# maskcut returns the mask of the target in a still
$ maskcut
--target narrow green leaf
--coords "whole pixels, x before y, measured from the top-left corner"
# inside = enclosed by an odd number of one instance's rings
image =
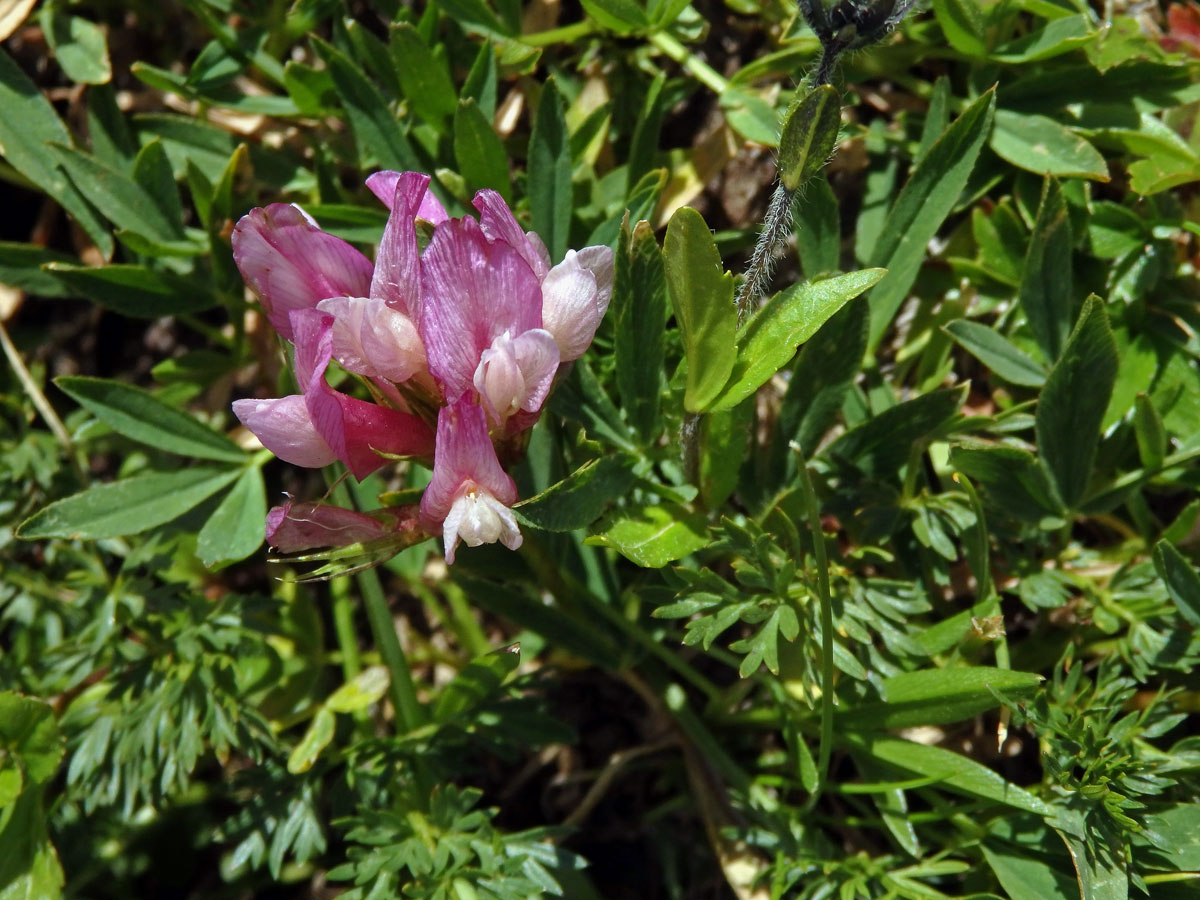
[[[1104,159],[1092,144],[1056,121],[1045,116],[1002,109],[996,111],[994,127],[991,138],[991,147],[999,156],[1018,168],[1039,174],[1063,177],[1080,177],[1103,182],[1109,181],[1108,169]]]
[[[462,87],[460,99],[474,99],[485,118],[490,121],[494,118],[497,103],[498,79],[496,52],[492,42],[483,42]]]
[[[703,548],[709,541],[704,517],[672,504],[664,505],[645,505],[618,510],[601,524],[596,534],[586,539],[585,543],[613,549],[643,568],[660,568],[670,562]]]
[[[582,5],[588,16],[603,27],[620,35],[627,35],[648,27],[649,21],[641,4],[634,0],[582,0]]]
[[[935,15],[949,44],[957,51],[970,57],[978,59],[986,56],[987,48],[985,37],[986,25],[978,5],[972,0],[934,0],[933,7]]]
[[[438,5],[449,16],[466,30],[496,38],[504,38],[512,35],[512,30],[506,26],[484,0],[438,0]]]
[[[950,463],[955,469],[961,471],[980,484],[985,491],[990,504],[1023,521],[1037,523],[1062,511],[1044,470],[1032,454],[1020,448],[1001,446],[982,446],[957,446],[952,449]]]
[[[54,381],[60,388],[116,431],[134,440],[168,452],[222,462],[240,463],[246,461],[246,454],[229,439],[204,425],[187,413],[168,405],[142,389],[116,381],[80,376],[63,376]]]
[[[855,736],[850,742],[852,748],[859,749],[874,759],[895,769],[918,775],[936,778],[945,787],[965,795],[1042,815],[1049,815],[1052,810],[1047,804],[1023,789],[1006,781],[994,771],[967,757],[946,749],[882,735]]]
[[[804,184],[824,166],[832,154],[840,125],[840,95],[832,85],[826,84],[815,88],[793,102],[786,114],[780,138],[778,168],[780,180],[788,191],[795,191]]]
[[[825,450],[832,457],[852,463],[865,473],[877,478],[886,477],[896,472],[907,462],[914,443],[932,439],[940,428],[956,413],[966,397],[968,385],[939,389],[893,406],[845,433]]]
[[[949,78],[945,75],[939,75],[934,84],[933,93],[922,126],[920,143],[914,158],[914,164],[920,162],[949,124],[951,96],[951,86]]]
[[[333,740],[336,723],[334,713],[322,706],[317,711],[304,735],[289,755],[286,766],[289,773],[296,775],[309,771],[319,758],[320,754]]]
[[[261,470],[258,466],[248,466],[200,530],[197,542],[197,554],[202,562],[209,567],[241,560],[258,550],[265,538],[266,496]]]
[[[727,382],[719,393],[704,408],[705,412],[731,409],[756,391],[793,357],[798,346],[808,340],[825,322],[848,302],[878,283],[887,273],[882,269],[866,269],[814,282],[804,282],[777,294],[743,325],[736,338],[737,357]]]
[[[543,239],[553,261],[558,262],[565,256],[568,246],[572,208],[571,163],[564,102],[553,79],[548,79],[543,87],[530,135],[528,165],[528,190],[533,228]]]
[[[981,847],[987,862],[1011,900],[1079,900],[1079,891],[1075,879],[1065,872],[1051,865],[1038,854],[1032,854],[1027,847],[1014,852],[1002,849],[985,842]],[[1064,855],[1064,863],[1068,861]]]
[[[666,73],[660,71],[655,77],[647,90],[641,111],[635,124],[630,146],[627,168],[627,186],[632,189],[643,176],[653,168],[656,156],[659,152],[659,138],[665,113],[663,89],[666,83]]]
[[[590,437],[600,439],[620,449],[631,451],[635,449],[632,436],[604,387],[599,381],[584,357],[576,361],[571,373],[564,381],[558,384],[550,400],[551,408],[555,414],[580,422],[587,428]]]
[[[916,280],[928,244],[958,201],[989,131],[995,104],[995,91],[991,88],[969,106],[945,131],[916,166],[888,213],[871,254],[871,266],[887,268],[888,276],[869,296],[871,312],[869,348],[877,347],[886,329]]]
[[[993,328],[965,319],[956,319],[944,325],[943,329],[961,346],[997,375],[1013,384],[1030,387],[1040,387],[1046,380],[1045,371],[1031,358]]]
[[[1200,627],[1200,576],[1185,557],[1169,541],[1161,540],[1154,547],[1154,565],[1183,619],[1195,627]]]
[[[41,91],[24,73],[4,50],[0,47],[0,111],[0,155],[22,175],[49,194],[76,220],[101,251],[105,259],[110,258],[113,251],[113,241],[105,224],[58,166],[56,159],[49,149],[51,143],[70,144],[71,136]]]
[[[102,165],[89,155],[63,144],[51,144],[50,148],[82,194],[118,228],[131,230],[149,237],[168,241],[181,239],[184,235],[179,219],[173,221],[166,218],[153,198],[141,187],[129,178]]]
[[[617,388],[627,421],[645,444],[656,440],[660,431],[659,416],[662,389],[661,385],[668,311],[665,267],[661,251],[649,222],[638,221],[631,236],[627,228],[623,229],[616,259],[616,275],[609,315],[614,321],[614,348]]]
[[[152,139],[145,144],[136,156],[132,169],[132,177],[135,184],[139,186],[153,203],[158,213],[164,221],[171,224],[176,233],[182,234],[183,211],[171,164],[160,139]]]
[[[61,281],[76,295],[85,297],[123,315],[141,318],[158,318],[163,316],[187,314],[212,307],[217,299],[193,279],[136,265],[116,264],[99,267],[91,267],[50,262],[46,267],[47,271]]]
[[[1039,400],[1036,415],[1036,430],[1039,455],[1063,502],[1072,509],[1082,499],[1088,484],[1100,436],[1100,425],[1114,386],[1118,363],[1117,348],[1102,301],[1093,296],[1087,301],[1060,359],[1051,372]]]
[[[633,483],[632,458],[620,453],[589,461],[562,480],[536,495],[514,506],[513,511],[520,522],[545,531],[563,532],[585,527],[598,519],[609,503],[625,494]]]
[[[683,207],[674,214],[669,222],[664,247],[666,281],[677,324],[682,335],[688,368],[684,405],[687,410],[697,412],[707,409],[721,392],[729,378],[737,356],[736,337],[736,315],[733,303],[734,288],[732,275],[725,272],[711,232],[699,213],[689,207]]]
[[[1072,308],[1072,238],[1069,217],[1060,184],[1049,177],[1045,182],[1036,220],[1030,238],[1023,268],[1019,297],[1031,332],[1050,363],[1058,359],[1070,329]]]
[[[840,267],[841,246],[840,215],[837,199],[825,177],[819,174],[808,182],[804,190],[797,193],[793,201],[793,221],[800,224],[795,228],[797,252],[805,278],[809,281],[815,281],[835,273]]]
[[[520,645],[513,645],[477,657],[461,670],[442,692],[434,711],[435,722],[444,723],[478,708],[490,700],[498,693],[507,677],[516,670],[520,662]]]
[[[1050,22],[1043,28],[1009,42],[995,49],[992,58],[1008,63],[1019,64],[1042,60],[1069,53],[1094,39],[1099,33],[1093,30],[1091,23],[1092,17],[1090,13],[1058,18]]]
[[[75,82],[89,84],[105,84],[111,80],[112,74],[105,29],[101,26],[82,17],[68,14],[61,9],[57,3],[47,3],[42,9],[41,24],[48,43],[57,61],[69,79]]]
[[[735,407],[706,415],[701,422],[700,439],[700,475],[699,479],[700,497],[704,507],[711,510],[720,508],[737,487],[740,472],[747,455],[747,444],[754,425],[754,402],[748,400]]]
[[[419,170],[423,168],[405,134],[403,127],[389,108],[385,99],[379,90],[364,74],[355,62],[331,44],[314,37],[312,41],[317,52],[327,65],[348,118],[357,144],[360,166],[367,169],[378,167],[400,170]]]
[[[1153,403],[1145,393],[1140,392],[1135,396],[1134,428],[1141,464],[1148,469],[1158,469],[1162,464],[1168,450],[1168,441],[1164,423]]]
[[[366,668],[352,679],[344,684],[328,697],[324,704],[325,708],[338,713],[352,713],[364,710],[381,700],[385,695],[390,685],[390,672],[385,666],[376,665]]]
[[[497,191],[510,203],[512,198],[512,188],[508,167],[508,156],[503,144],[490,122],[486,119],[473,99],[467,99],[459,102],[454,118],[454,151],[460,172],[472,190],[490,188]]]
[[[72,291],[50,272],[41,268],[52,263],[71,263],[77,261],[69,255],[31,244],[13,243],[0,241],[0,284],[17,288],[36,296],[53,297],[69,296]]]
[[[765,146],[774,147],[779,144],[780,122],[778,114],[772,105],[756,93],[731,86],[722,91],[719,98],[720,105],[725,114],[727,122],[737,134],[746,139]]]
[[[866,345],[867,307],[860,303],[846,305],[836,314],[802,347],[788,382],[788,387],[781,404],[773,456],[783,473],[779,486],[790,482],[796,471],[796,456],[787,445],[794,440],[799,444],[805,458],[811,456],[836,419],[849,388],[860,368]]]
[[[393,26],[389,42],[389,47],[404,98],[415,113],[431,124],[438,125],[444,120],[454,116],[459,105],[454,86],[444,60],[435,55],[416,29],[406,21]]]
[[[101,163],[119,171],[128,171],[137,152],[137,143],[131,132],[126,115],[118,108],[115,90],[111,84],[92,85],[87,91],[87,132],[92,153]]]
[[[144,473],[116,482],[95,485],[79,493],[50,504],[24,521],[17,529],[18,536],[30,540],[56,537],[72,539],[92,540],[137,534],[171,521],[199,504],[233,481],[242,472],[240,468],[212,467],[206,466],[163,472]]]
[[[921,725],[945,724],[971,718],[1000,704],[991,690],[998,691],[1014,700],[1026,699],[1034,694],[1044,679],[1038,674],[979,666],[929,669],[892,676],[883,682],[884,702],[865,704],[838,714],[838,722],[847,727],[878,729],[906,728]]]

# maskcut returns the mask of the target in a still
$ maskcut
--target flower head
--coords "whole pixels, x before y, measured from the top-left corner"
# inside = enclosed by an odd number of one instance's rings
[[[235,415],[281,458],[301,466],[322,466],[340,459],[359,480],[397,456],[433,463],[433,477],[422,498],[419,520],[425,530],[443,535],[449,562],[460,539],[471,545],[500,541],[514,550],[522,540],[511,507],[519,494],[501,465],[493,442],[504,444],[506,457],[523,444],[513,438],[536,423],[560,368],[581,356],[591,342],[610,301],[613,277],[613,251],[600,245],[570,252],[555,266],[537,234],[523,231],[506,202],[494,191],[482,190],[473,198],[478,217],[451,218],[430,189],[428,175],[380,171],[366,185],[391,211],[374,263],[344,241],[323,232],[300,208],[279,204],[253,211],[240,221],[233,235],[235,261],[278,332],[294,345],[294,370],[301,393],[284,398],[235,401]],[[390,525],[379,517],[319,505],[289,503],[270,512],[268,539],[283,550],[385,540]],[[332,388],[325,376],[332,362],[363,381],[374,399],[370,402]],[[418,227],[434,229],[423,254],[418,243]]]

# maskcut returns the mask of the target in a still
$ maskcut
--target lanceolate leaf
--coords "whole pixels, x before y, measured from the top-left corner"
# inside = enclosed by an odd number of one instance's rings
[[[888,736],[873,736],[865,738],[853,738],[850,743],[852,747],[895,769],[937,779],[940,784],[959,793],[1046,816],[1052,811],[1048,805],[1029,792],[1006,781],[993,770],[967,757],[949,750]]]
[[[563,100],[552,78],[543,87],[530,138],[528,168],[528,188],[533,228],[543,239],[554,263],[560,261],[567,251],[572,207],[571,173],[572,167]]]
[[[241,560],[253,553],[262,545],[265,532],[266,496],[261,469],[257,466],[248,466],[200,530],[197,541],[197,554],[205,565],[209,566]]]
[[[839,721],[848,727],[888,729],[909,727],[926,724],[942,724],[964,720],[1001,704],[992,691],[997,691],[1014,700],[1029,698],[1044,680],[1038,674],[977,666],[966,668],[929,669],[892,676],[883,682],[884,702],[868,704],[840,713]]]
[[[705,408],[706,412],[731,409],[752,394],[792,358],[798,346],[811,338],[824,323],[845,304],[880,281],[887,272],[879,269],[868,269],[814,282],[802,283],[776,295],[740,329],[736,340],[737,356],[729,380],[717,396]]]
[[[113,241],[104,223],[59,167],[49,147],[51,143],[69,144],[72,138],[48,101],[4,50],[0,49],[0,135],[0,155],[21,174],[50,195],[75,219],[97,245],[106,259],[112,256]]]
[[[617,551],[637,565],[647,568],[660,568],[670,562],[697,551],[708,543],[707,530],[704,517],[687,511],[675,505],[645,505],[618,510],[602,523],[596,534],[588,538],[586,543],[609,547]]]
[[[99,267],[50,263],[46,269],[79,296],[92,300],[111,310],[133,317],[151,318],[195,312],[215,305],[216,297],[193,280],[170,272],[154,270],[141,265],[115,264]]]
[[[1045,116],[1001,109],[996,112],[991,147],[998,155],[1018,168],[1044,175],[1081,177],[1099,181],[1109,181],[1108,169],[1104,159],[1092,144],[1053,119]]]
[[[1163,581],[1182,618],[1194,627],[1200,627],[1200,575],[1187,559],[1168,541],[1162,540],[1154,547],[1154,562],[1156,570]]]
[[[778,167],[780,180],[789,191],[794,191],[806,182],[822,168],[828,160],[835,145],[840,124],[840,105],[838,92],[831,84],[816,87],[792,105],[785,119],[781,135]]]
[[[365,169],[373,162],[380,167],[402,170],[413,170],[422,168],[400,122],[388,107],[385,98],[352,59],[332,45],[314,37],[314,44],[318,53],[326,62],[354,133],[360,161]]]
[[[56,380],[57,385],[114,430],[132,439],[167,452],[217,461],[237,463],[246,460],[246,454],[229,439],[207,427],[190,415],[166,404],[141,389],[115,381],[77,376],[66,376]]]
[[[925,254],[926,247],[958,200],[990,130],[996,94],[990,89],[968,107],[945,131],[918,163],[890,210],[872,252],[871,266],[887,268],[888,276],[870,295],[871,318],[869,346],[875,348],[914,283]]]
[[[1046,374],[1037,363],[993,328],[965,319],[957,319],[942,327],[964,348],[997,375],[1010,383],[1031,387],[1039,387],[1045,382]]]
[[[665,271],[671,302],[683,340],[688,369],[684,405],[687,410],[697,412],[707,409],[723,389],[733,368],[736,355],[736,315],[733,303],[733,277],[725,272],[711,232],[699,213],[688,206],[677,211],[669,223],[664,246]]]
[[[613,499],[623,496],[633,482],[632,459],[623,455],[611,455],[587,463],[566,478],[537,495],[516,505],[513,510],[521,522],[546,531],[568,531],[587,526],[600,517],[606,507]]]
[[[644,443],[658,437],[662,373],[665,344],[665,326],[668,316],[666,278],[662,254],[649,222],[641,221],[634,228],[631,236],[626,228],[618,246],[613,296],[609,314],[614,320],[614,351],[616,363],[616,380],[622,408],[630,425]]]
[[[1038,403],[1036,425],[1039,454],[1064,503],[1069,508],[1075,507],[1086,491],[1100,436],[1100,426],[1114,386],[1118,364],[1117,348],[1103,303],[1093,296],[1087,301],[1063,354],[1049,376]]]
[[[1072,304],[1072,237],[1065,202],[1060,185],[1053,179],[1047,179],[1025,259],[1019,297],[1030,329],[1046,357],[1051,363],[1058,358],[1070,328]]]
[[[143,473],[120,481],[97,485],[45,507],[21,524],[17,536],[30,540],[55,537],[91,540],[137,534],[171,521],[199,504],[238,477],[243,469],[206,466],[163,472]]]

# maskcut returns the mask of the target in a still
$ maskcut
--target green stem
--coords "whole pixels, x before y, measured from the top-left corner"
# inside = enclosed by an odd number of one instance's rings
[[[798,473],[803,490],[813,544],[820,612],[822,647],[821,688],[821,731],[817,762],[818,778],[817,788],[806,804],[811,807],[826,784],[833,740],[833,708],[834,704],[833,685],[834,674],[833,655],[833,618],[826,549],[821,525],[819,504],[806,461],[798,444],[791,442],[790,446],[799,456]]]
[[[425,722],[424,711],[417,697],[409,665],[397,635],[395,625],[377,571],[367,568],[356,575],[374,641],[385,666],[389,670],[391,696],[396,713],[398,728],[401,733],[409,732]],[[332,492],[332,498],[337,505],[347,508],[357,508],[344,481],[337,483]]]
[[[341,662],[344,680],[348,682],[360,673],[362,668],[361,655],[355,630],[353,607],[349,589],[349,582],[344,579],[335,579],[330,582],[330,589],[333,603],[332,608],[333,621],[341,657]]]
[[[541,47],[558,43],[572,43],[580,38],[592,35],[597,29],[591,21],[582,21],[577,23],[543,31],[521,35],[518,39],[522,44],[534,47]]]
[[[394,621],[389,608],[376,569],[366,569],[356,576],[363,599],[375,643],[390,674],[390,689],[400,731],[405,734],[425,722],[424,711],[417,698],[411,672],[396,632]]]
[[[648,39],[669,57],[677,62],[699,81],[718,94],[723,93],[729,86],[728,80],[686,48],[680,41],[665,32],[660,31],[651,34]]]

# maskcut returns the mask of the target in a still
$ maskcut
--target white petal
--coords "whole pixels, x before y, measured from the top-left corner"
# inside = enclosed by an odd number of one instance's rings
[[[389,306],[382,298],[341,298],[324,299],[317,308],[334,316],[332,336],[333,357],[348,371],[372,377],[380,377],[395,383],[402,383],[418,373],[426,370],[425,352],[414,322],[403,313]]]
[[[596,277],[591,270],[581,265],[578,253],[569,250],[563,261],[550,270],[542,284],[543,304],[542,310],[543,326],[554,338],[559,347],[563,363],[581,357],[591,342],[607,307],[607,303],[601,303]]]

